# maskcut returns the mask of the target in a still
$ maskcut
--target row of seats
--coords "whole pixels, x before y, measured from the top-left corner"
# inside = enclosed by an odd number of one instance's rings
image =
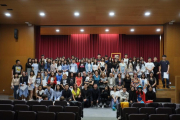
[[[52,112],[37,112],[37,113],[33,111],[19,111],[17,114],[13,111],[0,111],[0,120],[76,120],[76,116],[75,113],[71,112],[60,112],[56,113]]]

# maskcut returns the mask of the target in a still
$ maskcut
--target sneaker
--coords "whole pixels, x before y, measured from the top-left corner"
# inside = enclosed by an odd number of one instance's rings
[[[104,108],[104,105],[102,105],[102,108]]]
[[[98,105],[98,108],[100,108],[100,105]]]
[[[163,88],[165,88],[165,85],[163,85]]]

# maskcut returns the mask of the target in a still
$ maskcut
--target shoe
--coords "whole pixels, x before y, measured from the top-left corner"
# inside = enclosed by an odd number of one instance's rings
[[[169,88],[169,86],[166,86],[166,88]]]
[[[100,108],[100,105],[98,105],[98,108]]]
[[[165,88],[165,85],[163,85],[163,88]]]
[[[104,108],[104,105],[102,105],[102,108]]]

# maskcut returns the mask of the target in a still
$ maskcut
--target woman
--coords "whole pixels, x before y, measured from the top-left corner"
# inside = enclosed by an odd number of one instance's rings
[[[44,96],[44,90],[42,88],[44,87],[41,85],[39,85],[37,91],[36,92],[36,96],[37,100],[41,101],[42,99],[43,94]]]
[[[28,79],[28,86],[29,84],[28,88],[29,92],[30,90],[29,95],[30,93],[29,100],[34,100],[32,99],[33,95],[34,83],[36,79],[36,77],[34,71],[32,71],[31,70],[30,75]]]
[[[150,101],[153,102],[151,101],[155,102],[156,98],[156,94],[157,93],[153,92],[153,89],[150,85],[148,92],[146,94],[146,101]]]
[[[83,71],[85,71],[85,65],[83,60],[82,59],[79,65],[79,73],[80,71],[82,75]]]
[[[113,89],[110,93],[110,94],[112,98],[111,102],[111,106],[113,110],[116,110],[116,106],[118,103],[118,97],[119,91],[117,91],[117,87],[115,86],[113,86]]]
[[[107,105],[110,98],[110,93],[108,85],[107,87],[106,85],[104,90],[103,90],[101,94],[102,107],[103,109],[105,105]]]
[[[49,74],[50,73],[51,61],[52,60],[48,59],[46,64],[45,65],[45,72],[46,70]]]
[[[137,98],[137,102],[140,103],[145,103],[146,100],[145,95],[145,93],[141,90],[143,89],[142,86],[138,86],[138,91],[136,91]]]
[[[73,86],[72,95],[74,101],[77,101],[81,102],[82,100],[81,96],[81,92],[77,85],[78,84],[74,84]]]
[[[99,85],[100,83],[99,89],[100,87],[100,93],[105,89],[105,85],[106,87],[108,82],[106,75],[105,77],[105,73],[102,73],[100,78],[100,82]],[[109,88],[108,87],[108,89],[109,89]]]
[[[150,76],[147,83],[148,84],[148,88],[151,86],[152,87],[154,92],[156,92],[156,79],[153,74],[153,72],[150,72],[149,76],[150,74]]]
[[[117,77],[117,74],[120,73],[119,68],[119,64],[117,59],[115,59],[113,63],[113,67],[111,71],[114,72],[115,77]]]
[[[50,70],[54,72],[55,74],[57,70],[57,63],[56,65],[55,60],[53,60],[51,65]]]
[[[59,59],[57,66],[57,71],[55,72],[59,73],[57,72],[62,70],[62,65],[60,60]]]
[[[82,79],[80,71],[77,75],[77,77],[75,79],[75,83],[79,89],[82,85]]]
[[[43,89],[45,90],[47,87],[48,78],[49,78],[47,71],[45,71],[44,77],[42,81]]]
[[[31,58],[28,58],[28,60],[26,64],[26,70],[28,77],[30,74],[31,69],[32,71],[32,63]]]
[[[86,84],[84,84],[84,89],[81,90],[81,94],[84,107],[89,107],[90,98],[91,94],[90,89],[89,91],[87,87],[89,86]]]
[[[141,66],[139,58],[137,58],[135,63],[134,64],[134,71],[138,74],[138,78],[142,77],[141,76]]]
[[[51,88],[55,88],[55,86],[57,83],[57,79],[53,71],[52,71],[48,79],[48,84],[51,84]]]
[[[133,74],[134,71],[133,64],[131,59],[130,58],[127,66],[127,71],[129,74],[132,80],[133,77],[134,72]]]
[[[35,59],[33,64],[32,65],[32,69],[34,72],[36,76],[39,70],[38,64],[38,60],[36,59]]]
[[[119,68],[121,75],[122,73],[121,77],[124,78],[125,78],[126,71],[127,67],[125,62],[124,64],[124,59],[121,59],[121,63],[119,64]]]
[[[75,82],[74,73],[72,72],[70,73],[69,82],[69,89],[72,90],[73,88],[73,86]]]
[[[44,75],[45,63],[43,59],[41,59],[41,62],[40,60],[38,67],[39,65],[39,70],[41,71],[41,75],[43,78]]]
[[[22,100],[25,100],[25,97],[26,99],[29,93],[28,92],[28,87],[25,88],[26,89],[21,89],[21,86],[27,85],[28,86],[28,75],[27,77],[25,72],[23,72],[21,77],[20,78],[20,83],[19,96],[22,97]]]
[[[67,60],[64,60],[64,64],[63,62],[62,67],[63,72],[68,72],[69,70],[69,63],[68,65]]]
[[[113,58],[109,57],[107,65],[107,74],[106,74],[108,78],[110,73],[111,73],[111,70],[113,67],[112,59]]]
[[[63,76],[61,82],[61,86],[64,90],[65,89],[65,85],[68,84],[69,84],[69,80],[66,74],[63,74]]]
[[[147,88],[148,84],[147,80],[145,76],[145,73],[142,73],[140,80],[140,84],[143,88],[143,92],[146,93],[147,92]]]
[[[124,86],[127,90],[127,92],[129,92],[131,84],[131,79],[129,73],[126,73],[126,75],[124,81]]]
[[[57,84],[53,93],[54,99],[54,101],[59,101],[61,96],[62,96],[62,87],[58,84]]]
[[[91,73],[92,71],[92,65],[90,61],[90,60],[89,58],[85,66],[86,72],[87,73]]]
[[[96,70],[99,70],[99,66],[97,62],[97,59],[95,59],[92,66],[93,72],[94,74]]]
[[[41,76],[41,72],[39,71],[36,77],[35,84],[35,93],[36,91],[37,90],[39,85],[43,85],[42,84],[43,77]]]
[[[35,61],[32,57],[31,61],[33,61],[31,63],[33,64]]]
[[[100,76],[97,70],[95,71],[95,75],[93,75],[94,80],[94,84],[97,84],[99,87]]]
[[[146,69],[144,60],[142,58],[141,63],[141,73],[145,73],[146,76]]]
[[[137,88],[140,84],[140,81],[138,77],[137,78],[137,73],[134,73],[134,77],[131,82],[131,86],[135,87],[135,90],[137,90]]]
[[[105,59],[102,57],[101,61],[99,65],[100,66],[100,70],[101,74],[103,72],[105,72],[105,66],[106,62],[105,64]]]
[[[19,84],[20,82],[19,75],[16,73],[13,78],[11,82],[11,87],[14,91],[14,99],[17,100],[18,100],[19,97],[18,96],[17,90],[19,89]]]
[[[131,90],[129,92],[129,102],[132,103],[137,102],[137,98],[136,91],[134,87],[131,87]]]
[[[133,60],[133,65],[136,61],[136,57],[134,55]]]
[[[77,57],[76,62],[78,69],[78,73],[79,71],[79,67],[80,63],[78,58]]]
[[[124,85],[122,84],[124,84],[123,81],[123,80],[120,73],[116,76],[118,77],[115,79],[115,83],[119,91],[120,90],[122,89]]]

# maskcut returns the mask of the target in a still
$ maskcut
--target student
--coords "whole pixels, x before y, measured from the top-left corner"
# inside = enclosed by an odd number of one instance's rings
[[[63,62],[62,67],[63,72],[69,72],[69,63],[68,65],[67,60],[64,60],[64,64]]]
[[[71,72],[69,78],[69,89],[72,91],[74,83],[75,83],[74,73]]]
[[[48,99],[48,100],[52,101],[53,99],[53,94],[54,92],[52,88],[51,89],[51,84],[48,84],[47,87],[47,89],[45,89],[44,94],[47,95]]]
[[[85,65],[82,59],[79,65],[79,72],[81,72],[81,73],[85,71]]]
[[[62,65],[60,60],[59,59],[57,66],[57,72],[62,70]]]
[[[98,54],[97,57],[97,59],[98,65],[101,61],[101,54]]]
[[[96,70],[94,75],[93,76],[94,80],[94,84],[97,84],[99,88],[99,86],[100,76],[97,70]]]
[[[111,73],[111,70],[113,67],[112,59],[113,58],[109,57],[107,65],[107,74],[106,72],[107,76],[108,78],[110,73]]]
[[[99,70],[99,65],[96,59],[95,59],[92,66],[93,73],[95,73],[96,70]]]
[[[69,102],[72,101],[72,93],[70,89],[69,91],[69,85],[67,84],[66,83],[65,88],[62,92],[62,96],[66,99],[65,100]]]
[[[77,75],[77,77],[75,79],[75,84],[76,84],[78,88],[82,87],[82,79],[80,71]]]
[[[107,65],[108,61],[108,57],[109,56],[105,55],[105,62]]]
[[[169,88],[169,74],[170,65],[169,61],[166,60],[166,55],[163,55],[162,58],[164,60],[160,61],[159,73],[160,72],[163,85],[163,88],[165,88],[164,74],[165,73],[167,73],[168,74],[168,78],[166,78],[166,87]]]
[[[119,64],[117,59],[116,58],[113,62],[113,67],[116,73],[117,73],[117,72],[119,68]]]
[[[129,74],[132,80],[133,77],[134,71],[133,65],[134,66],[130,57],[129,60],[127,67],[127,71]]]
[[[47,87],[48,77],[49,79],[48,73],[49,72],[45,71],[44,77],[42,81],[43,89],[45,90]]]
[[[131,87],[131,90],[129,92],[129,101],[131,104],[135,102],[137,102],[137,96],[136,91],[134,87]]]
[[[94,84],[94,88],[92,89],[91,102],[91,106],[96,105],[97,108],[100,98],[100,92],[98,88],[97,84]]]
[[[151,58],[149,56],[148,61],[145,65],[146,69],[147,74],[146,72],[148,79],[149,77],[149,73],[152,72],[153,72],[154,67],[154,63],[151,62]]]
[[[79,72],[79,68],[80,62],[78,58],[76,59],[77,69],[78,69],[77,72]]]
[[[48,96],[47,95],[43,95],[42,98],[44,100],[48,100]]]
[[[142,73],[140,80],[140,84],[143,88],[143,92],[146,93],[147,91],[148,82],[146,78],[145,73]]]
[[[141,61],[141,73],[145,73],[145,76],[147,72],[146,71],[145,63],[143,59]]]
[[[39,71],[41,71],[41,76],[43,77],[44,76],[44,72],[45,64],[44,59],[40,59],[42,60],[39,62],[38,68],[39,66]]]
[[[149,76],[147,84],[148,84],[148,88],[151,87],[152,87],[154,92],[156,92],[155,88],[156,90],[156,82],[157,84],[156,79],[154,76],[152,72],[148,73],[150,74],[150,78]]]
[[[60,101],[65,101],[64,96],[61,96],[60,99]]]
[[[99,83],[100,85],[99,87],[100,89],[101,94],[103,92],[101,91],[105,89],[105,85],[106,87],[108,82],[106,75],[105,77],[105,73],[102,73],[100,79]],[[109,88],[108,87],[108,89],[109,89]]]
[[[129,98],[129,94],[126,90],[126,88],[123,88],[121,92],[120,90],[120,102],[128,102]]]
[[[65,88],[65,86],[66,84],[69,84],[69,80],[66,74],[63,74],[63,76],[61,82],[61,86],[64,90]],[[69,89],[69,85],[68,85],[68,89]]]
[[[121,76],[120,72],[117,76],[117,78],[115,78],[115,85],[117,86],[118,90],[121,90],[122,89],[124,85],[123,80],[121,77]]]
[[[135,90],[137,90],[137,88],[140,84],[140,81],[138,77],[137,78],[137,73],[134,73],[134,77],[131,82],[131,86],[135,87]]]
[[[94,81],[92,73],[89,73],[89,76],[85,78],[87,79],[83,82],[88,85],[88,89],[92,89],[93,87]]]
[[[58,83],[55,87],[54,94],[53,92],[54,97],[54,101],[59,101],[61,96],[62,96],[62,88]]]
[[[157,63],[157,57],[154,57],[154,63],[153,61],[154,65],[154,70],[153,68],[154,74],[155,79],[156,77],[157,84],[155,85],[159,85],[159,67],[160,65],[158,61]]]
[[[34,72],[37,77],[37,74],[39,70],[38,60],[36,59],[35,59],[33,64],[32,65],[32,69]]]
[[[20,78],[20,84],[19,88],[20,86],[19,92],[19,96],[22,97],[22,100],[25,100],[25,97],[26,99],[29,93],[28,92],[28,87],[26,87],[27,88],[23,90],[22,91],[21,86],[27,85],[28,86],[28,76],[26,76],[26,74],[23,70],[22,75]]]
[[[140,103],[145,103],[146,99],[145,97],[145,93],[141,90],[143,89],[142,86],[138,86],[138,90],[136,92],[137,98],[137,102]]]
[[[125,54],[124,60],[124,64],[125,62],[127,66],[128,62],[128,54]]]
[[[14,78],[14,75],[17,74],[20,76],[22,73],[23,68],[20,63],[20,60],[16,60],[16,64],[14,66],[13,64],[12,71],[12,78]]]
[[[84,107],[89,107],[90,98],[91,94],[90,89],[89,91],[87,87],[89,86],[86,84],[84,84],[84,89],[81,90],[81,95]]]
[[[72,63],[70,65],[70,72],[72,72],[76,74],[78,71],[78,69],[77,64],[76,64],[74,59],[72,59]]]
[[[92,63],[91,65],[90,60],[89,58],[85,66],[86,72],[87,74],[91,72],[92,72]]]
[[[112,74],[111,72],[108,78],[108,85],[110,90],[112,90],[114,85],[115,85],[115,79]]]
[[[52,71],[48,79],[48,84],[50,84],[52,88],[55,88],[55,86],[57,83],[57,79],[54,72]]]
[[[82,83],[84,87],[84,83],[86,79],[86,72],[84,70],[82,74],[83,83]]]
[[[57,63],[56,65],[55,60],[53,60],[51,65],[50,70],[54,72],[55,74],[57,70]]]
[[[112,98],[111,102],[111,106],[114,111],[116,110],[116,106],[118,103],[118,97],[119,91],[117,91],[117,86],[113,86],[112,91],[111,90],[110,94]]]
[[[32,60],[31,58],[32,64],[36,61],[32,58]]]
[[[134,71],[138,74],[138,78],[142,77],[141,76],[141,66],[139,58],[137,58],[135,63],[134,64]]]
[[[81,102],[82,100],[81,95],[81,91],[78,87],[76,83],[73,85],[72,96],[74,101],[78,101]]]
[[[15,73],[14,77],[13,78],[11,83],[11,87],[14,91],[14,99],[17,100],[18,100],[19,97],[17,91],[19,88],[19,84],[20,80],[18,74],[19,73]]]
[[[46,64],[45,65],[45,72],[46,70],[49,74],[50,73],[51,61],[52,60],[48,59]]]
[[[29,100],[34,100],[32,99],[33,95],[34,83],[36,79],[36,77],[34,71],[32,71],[31,70],[30,75],[28,78],[28,89],[30,92],[29,91],[30,96],[29,94]]]
[[[129,92],[131,84],[131,79],[129,73],[126,73],[126,74],[123,84],[124,82],[124,86],[127,90]]]
[[[41,76],[41,72],[38,72],[37,77],[36,75],[35,86],[35,93],[37,90],[39,85],[43,85],[42,84],[43,77]]]
[[[46,59],[45,59],[44,55],[41,55],[41,61],[45,61],[43,62],[46,63]]]
[[[109,104],[108,101],[110,101],[110,94],[109,87],[108,86],[104,86],[106,87],[102,90],[101,95],[102,108],[105,108],[103,107]]]
[[[134,55],[133,60],[133,65],[136,61],[136,57]]]
[[[106,59],[102,58],[100,64],[99,63],[100,69],[101,72],[105,72],[105,63],[106,65],[105,60]]]
[[[31,69],[32,71],[32,65],[31,58],[28,58],[28,60],[26,64],[26,70],[28,77],[30,74]]]
[[[151,101],[155,102],[156,98],[156,94],[157,93],[153,92],[153,88],[151,87],[149,87],[149,90],[146,94],[146,101]]]
[[[59,70],[57,76],[56,74],[57,84],[61,85],[60,84],[62,79],[62,72],[63,71]]]
[[[42,88],[44,87],[41,85],[39,85],[37,91],[36,92],[36,96],[37,100],[41,101],[42,99],[43,94],[44,96],[44,90]]]

